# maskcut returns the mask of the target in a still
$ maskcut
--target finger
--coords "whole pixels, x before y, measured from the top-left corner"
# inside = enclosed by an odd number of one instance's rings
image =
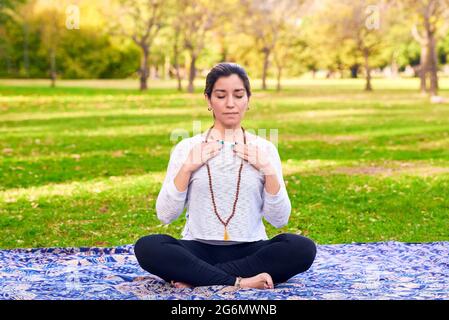
[[[208,150],[204,150],[203,153],[203,157],[207,158],[208,157],[209,157],[216,152],[218,151],[214,149],[206,149]]]
[[[273,280],[271,279],[267,279],[267,283],[269,287],[269,288],[273,288],[274,287]]]
[[[251,152],[240,151],[238,150],[234,152],[239,155],[243,158],[248,161],[251,160],[251,163],[256,163],[257,161],[257,155]]]
[[[215,151],[219,151],[223,149],[223,145],[215,145],[211,147],[211,150]]]
[[[220,140],[215,139],[214,141],[214,139],[210,139],[206,141],[206,144],[222,144],[218,141]]]
[[[216,149],[212,150],[211,154],[214,156],[219,154],[221,151],[221,147],[220,149]]]
[[[221,144],[214,142],[212,142],[212,143],[204,145],[203,147],[203,151],[208,152],[209,152],[213,150],[221,150],[223,146]]]
[[[240,152],[236,152],[236,155],[245,160],[245,161],[249,161],[248,160],[247,154],[246,156],[244,153]]]
[[[248,151],[246,150],[242,147],[235,149],[235,151],[240,153],[243,154],[248,154]]]
[[[242,152],[244,154],[249,155],[253,154],[257,152],[258,151],[251,146],[243,145],[235,145],[237,146],[233,149]]]
[[[244,148],[240,145],[235,145],[233,149],[234,152],[237,153],[242,153],[243,155],[244,151]]]
[[[194,150],[193,157],[196,161],[200,161],[205,157],[207,153],[211,152],[214,150],[220,150],[220,147],[218,143],[210,142],[212,143],[204,143],[200,145]]]
[[[206,153],[204,157],[205,161],[206,161],[214,157],[220,153],[220,150],[211,150],[211,151]]]
[[[240,150],[244,150],[245,146],[246,145],[242,144],[236,143],[235,145],[234,143],[234,148]]]
[[[203,146],[207,146],[216,144],[218,142],[211,140],[207,140],[209,141],[203,142]]]

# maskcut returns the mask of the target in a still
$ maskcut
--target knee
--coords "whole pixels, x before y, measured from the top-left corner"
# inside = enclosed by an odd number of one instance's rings
[[[302,237],[302,246],[304,261],[304,271],[308,270],[312,265],[315,260],[317,251],[317,247],[315,243],[311,239],[304,237]]]
[[[172,237],[164,234],[154,234],[145,236],[138,239],[134,246],[134,253],[138,262],[142,266],[148,264],[148,261],[154,260],[157,256],[159,251],[163,246],[163,242],[166,242],[172,240]]]
[[[292,234],[283,234],[284,239],[289,243],[289,252],[291,255],[291,262],[295,261],[297,263],[292,263],[293,266],[297,267],[299,272],[303,272],[308,270],[312,265],[314,261],[316,256],[317,250],[316,244],[310,239],[306,237],[300,235]]]

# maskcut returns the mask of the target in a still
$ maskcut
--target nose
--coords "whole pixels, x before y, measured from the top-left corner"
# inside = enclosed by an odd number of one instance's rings
[[[234,106],[234,100],[232,96],[233,95],[230,95],[227,100],[227,108],[228,108],[232,109]]]

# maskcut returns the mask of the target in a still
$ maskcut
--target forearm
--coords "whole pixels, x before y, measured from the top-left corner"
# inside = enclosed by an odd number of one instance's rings
[[[270,167],[263,171],[268,173],[265,176],[265,189],[268,193],[273,194],[273,195],[278,193],[280,189],[280,184],[277,175],[276,175],[273,167]]]
[[[183,192],[187,190],[191,175],[191,172],[186,165],[183,165],[180,169],[178,173],[175,177],[174,179],[174,183],[179,192]]]
[[[177,174],[173,180],[167,180],[162,187],[157,199],[156,204],[156,209],[158,217],[164,224],[168,224],[175,219],[182,213],[185,206],[185,200],[187,192],[188,185],[190,178],[190,172],[181,166]]]

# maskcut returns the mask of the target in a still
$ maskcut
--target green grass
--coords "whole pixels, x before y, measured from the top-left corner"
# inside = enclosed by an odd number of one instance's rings
[[[174,82],[152,82],[150,92],[142,93],[130,87],[130,82],[110,81],[60,81],[58,88],[47,88],[45,82],[1,80],[0,85],[0,237],[0,248],[63,246],[109,246],[133,243],[143,235],[163,232],[179,237],[185,221],[184,216],[167,226],[162,225],[155,215],[155,201],[163,180],[171,148],[175,145],[169,138],[173,130],[184,130],[193,134],[193,120],[200,120],[203,131],[213,123],[201,93],[202,80],[198,82],[196,94],[176,93]],[[290,80],[285,82],[285,90],[281,92],[256,90],[260,81],[254,82],[254,95],[243,125],[251,129],[277,129],[279,133],[278,146],[283,163],[284,174],[293,207],[289,224],[278,230],[265,222],[269,237],[282,232],[294,232],[310,237],[320,244],[395,240],[413,242],[449,240],[449,104],[431,104],[417,92],[418,83],[415,79],[391,80],[375,79],[373,93],[362,92],[363,80]],[[441,79],[441,94],[449,100],[449,80]]]

